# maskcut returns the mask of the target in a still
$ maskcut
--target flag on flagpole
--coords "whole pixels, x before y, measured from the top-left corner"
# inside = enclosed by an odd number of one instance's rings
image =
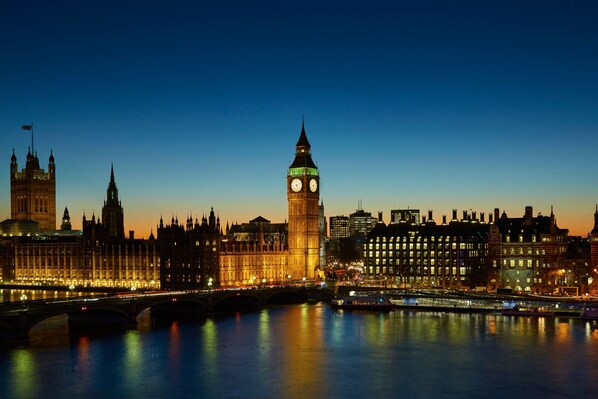
[[[31,125],[22,125],[22,129],[25,130],[31,131],[33,126]]]

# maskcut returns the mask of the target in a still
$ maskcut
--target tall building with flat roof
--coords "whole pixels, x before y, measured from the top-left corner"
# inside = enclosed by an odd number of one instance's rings
[[[349,222],[349,216],[334,216],[330,217],[330,240],[335,241],[341,239],[350,237]]]
[[[362,209],[358,209],[356,212],[352,213],[349,217],[349,230],[350,236],[355,236],[365,238],[368,234],[374,227],[376,225],[377,219],[372,216],[370,212],[366,212]]]
[[[397,209],[395,210],[391,210],[391,223],[398,223],[404,221],[412,223],[419,224],[421,220],[420,215],[420,209]]]

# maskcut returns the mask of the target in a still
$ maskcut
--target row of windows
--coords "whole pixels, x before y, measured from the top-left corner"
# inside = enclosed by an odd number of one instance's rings
[[[394,265],[400,266],[407,265],[421,265],[428,266],[428,259],[422,259],[424,260],[416,259],[410,259],[406,260],[396,259],[395,260],[383,258],[384,259],[375,259],[372,263],[372,259],[368,260],[368,266],[373,264],[378,265]],[[472,261],[467,262],[463,259],[444,259],[430,259],[429,262],[430,265],[447,265],[445,264],[457,265],[472,264]],[[485,265],[485,259],[483,258],[473,259],[477,264],[481,265]]]
[[[389,250],[395,249],[399,250],[400,249],[406,250],[407,249],[411,250],[416,249],[418,250],[423,248],[424,250],[428,250],[428,243],[419,244],[419,242],[415,244],[411,242],[408,244],[404,242],[403,244],[397,243],[396,244],[390,243],[388,244],[384,243],[380,244],[378,243],[374,244],[370,242],[368,245],[368,249],[374,249],[379,250],[381,247],[384,251],[388,247]],[[430,248],[435,249],[464,249],[471,249],[478,248],[486,245],[483,243],[461,243],[460,242],[458,246],[456,242],[443,244],[441,243],[430,243]]]
[[[43,212],[48,213],[48,197],[44,196],[34,196],[33,208],[35,212]],[[28,212],[28,202],[26,196],[16,196],[16,204],[17,212]]]
[[[415,232],[411,232],[413,233],[408,236],[396,237],[388,237],[388,241],[386,236],[380,237],[371,238],[369,242],[401,242],[399,241],[408,242],[406,241],[413,242],[425,242],[432,241],[430,242],[441,241],[446,241],[444,242],[453,241],[459,241],[459,237],[455,236],[429,236],[431,237],[425,236],[424,237],[417,235],[416,237]],[[473,241],[478,241],[474,239]]]
[[[523,267],[532,268],[534,263],[532,259],[503,259],[503,267]],[[542,268],[551,267],[552,264],[549,262],[542,262],[541,264]],[[535,260],[535,267],[540,267],[540,260]],[[493,260],[493,266],[496,267],[496,260]]]
[[[446,252],[438,251],[439,252],[433,251],[426,252],[412,251],[396,251],[398,252],[391,251],[385,252],[387,251],[369,251],[367,254],[369,258],[384,258],[388,257],[393,258],[393,257],[414,258],[418,258],[422,257],[426,258],[439,257],[449,258],[450,257],[457,258],[457,251],[444,251]],[[470,250],[468,251],[460,251],[460,257],[477,257],[482,255],[486,253],[486,251]]]
[[[428,275],[465,275],[470,274],[471,271],[470,268],[464,267],[424,267],[410,268],[406,270],[401,268],[386,267],[382,267],[376,266],[377,267],[369,266],[369,274],[372,275],[405,274],[407,271],[407,274]]]
[[[539,235],[538,235],[533,234],[531,238],[532,238],[532,242],[551,242],[555,241],[552,237],[542,237],[540,241],[539,239]],[[556,241],[558,242],[564,242],[564,236],[560,236],[560,235],[556,237]],[[518,237],[518,242],[524,242],[524,236],[520,234]],[[507,243],[511,242],[511,236],[506,234],[505,239]]]

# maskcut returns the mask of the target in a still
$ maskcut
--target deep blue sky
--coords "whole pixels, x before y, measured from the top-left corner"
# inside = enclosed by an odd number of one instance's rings
[[[101,213],[112,161],[125,214],[125,228],[145,237],[163,214],[184,219],[189,211],[200,217],[213,206],[224,222],[246,221],[258,214],[277,222],[286,219],[286,169],[292,160],[303,113],[314,160],[318,163],[322,177],[321,194],[328,216],[352,213],[361,199],[365,209],[374,213],[408,206],[434,210],[437,221],[454,208],[489,212],[496,206],[514,216],[522,216],[526,204],[545,214],[554,206],[560,227],[569,228],[574,235],[592,230],[594,205],[598,200],[595,152],[598,142],[598,1],[586,0],[408,1],[329,2],[235,1],[11,1],[0,6],[0,160],[0,219],[10,218],[9,159],[14,147],[21,168],[31,139],[19,126],[34,122],[36,148],[44,166],[52,148],[57,163],[57,213],[68,206],[77,228],[82,214]]]

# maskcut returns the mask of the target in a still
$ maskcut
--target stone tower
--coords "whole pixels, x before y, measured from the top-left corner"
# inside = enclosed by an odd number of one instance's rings
[[[102,224],[108,236],[113,238],[124,239],[124,212],[118,197],[118,190],[115,183],[113,167],[111,165],[111,172],[110,181],[107,190],[107,198],[102,209]]]
[[[288,245],[290,254],[289,263],[289,273],[293,279],[308,278],[313,278],[319,265],[320,236],[319,231],[319,198],[320,186],[318,169],[311,157],[311,148],[302,122],[302,130],[296,146],[295,158],[288,170],[287,181],[288,213]]]
[[[17,220],[33,220],[39,222],[40,230],[45,231],[56,230],[56,192],[55,169],[54,158],[52,152],[49,158],[48,167],[48,172],[41,168],[39,162],[37,155],[28,151],[26,162],[26,166],[19,173],[18,168],[17,159],[13,151],[10,166],[11,196],[11,218]]]

